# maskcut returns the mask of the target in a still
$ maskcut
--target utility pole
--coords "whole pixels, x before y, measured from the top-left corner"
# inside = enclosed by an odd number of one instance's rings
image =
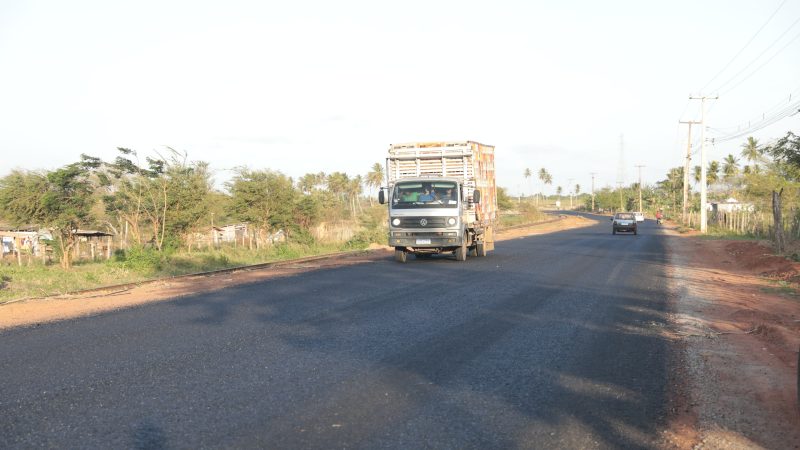
[[[642,195],[642,182],[641,169],[647,166],[643,165],[635,165],[638,169],[639,180],[638,185],[639,208],[639,212],[644,212],[643,208]]]
[[[691,135],[692,125],[702,123],[698,121],[679,121],[679,124],[688,124],[688,138],[685,162],[684,162],[683,185],[682,221],[685,225],[687,222],[688,196],[689,174],[691,158],[691,144],[692,146]]]
[[[701,233],[707,233],[707,176],[706,161],[705,142],[706,119],[705,114],[706,110],[705,106],[707,98],[715,100],[719,98],[718,96],[714,97],[703,96],[697,97],[689,96],[689,100],[701,100],[701,201],[700,210],[701,208],[700,229]]]
[[[591,208],[593,213],[595,210],[595,195],[594,191],[595,179],[596,173],[592,172],[594,173],[590,173],[590,174],[592,178],[591,191],[591,196],[592,204]]]
[[[570,178],[568,181],[570,201],[570,209],[574,208],[573,207],[572,186],[572,183],[574,179]]]

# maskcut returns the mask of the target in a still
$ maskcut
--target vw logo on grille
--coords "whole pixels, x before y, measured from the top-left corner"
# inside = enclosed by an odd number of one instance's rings
[[[424,225],[425,227],[428,223],[427,219],[424,218],[419,221],[419,224],[424,227]]]

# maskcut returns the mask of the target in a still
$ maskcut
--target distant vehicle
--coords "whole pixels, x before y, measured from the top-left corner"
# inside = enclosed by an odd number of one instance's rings
[[[636,222],[644,222],[645,219],[644,214],[645,213],[639,212],[635,212],[632,214],[634,214]]]
[[[612,234],[616,234],[618,232],[632,232],[635,236],[637,233],[637,225],[636,218],[634,213],[616,213],[612,219]]]

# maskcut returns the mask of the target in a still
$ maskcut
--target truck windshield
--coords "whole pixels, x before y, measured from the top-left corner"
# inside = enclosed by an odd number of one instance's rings
[[[400,182],[395,185],[392,194],[392,208],[402,209],[407,208],[456,208],[458,204],[458,191],[456,183],[441,181],[434,182]]]

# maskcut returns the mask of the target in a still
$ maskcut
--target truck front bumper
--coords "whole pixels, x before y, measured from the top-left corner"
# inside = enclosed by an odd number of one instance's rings
[[[461,245],[462,237],[456,232],[451,231],[447,232],[419,232],[391,231],[389,238],[389,245],[396,247],[429,248],[435,248],[456,247]]]

